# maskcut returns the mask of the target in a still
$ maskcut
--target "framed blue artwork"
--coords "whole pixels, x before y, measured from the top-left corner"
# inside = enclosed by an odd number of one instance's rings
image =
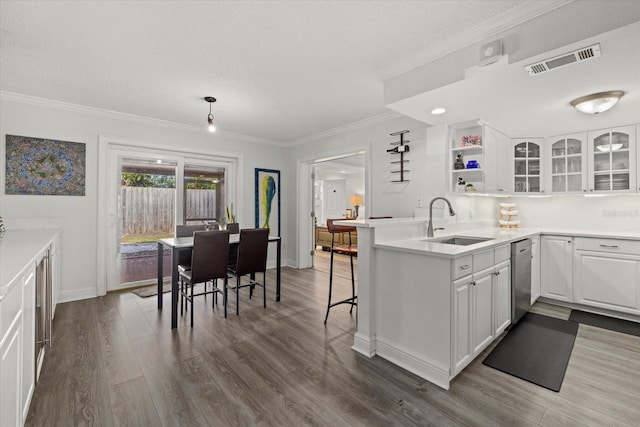
[[[85,196],[86,144],[80,143],[11,135],[6,135],[6,153],[5,194],[10,195],[52,195]]]
[[[255,228],[269,228],[270,232],[269,234],[275,236],[280,236],[280,195],[281,191],[280,182],[280,170],[263,169],[255,168]]]

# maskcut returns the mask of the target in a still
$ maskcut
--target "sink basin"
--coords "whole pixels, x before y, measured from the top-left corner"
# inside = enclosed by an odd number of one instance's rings
[[[471,237],[467,236],[446,236],[448,237],[426,239],[426,241],[437,243],[448,244],[452,245],[465,246],[471,245],[491,240],[494,240],[491,238]]]

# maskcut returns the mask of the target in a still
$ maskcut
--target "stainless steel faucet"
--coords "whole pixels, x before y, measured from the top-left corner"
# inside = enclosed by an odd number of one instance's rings
[[[429,220],[427,233],[427,237],[434,237],[433,223],[432,221],[433,209],[433,205],[435,201],[439,199],[443,200],[447,203],[449,210],[449,215],[454,217],[455,213],[455,212],[449,200],[443,197],[436,197],[431,200],[429,207]]]

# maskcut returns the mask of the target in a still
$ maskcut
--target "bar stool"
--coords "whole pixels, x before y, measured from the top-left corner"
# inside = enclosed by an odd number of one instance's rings
[[[334,221],[342,221],[345,219],[327,219],[327,230],[331,233],[330,264],[329,291],[328,304],[324,324],[326,324],[330,309],[336,305],[345,304],[350,304],[351,306],[350,313],[352,313],[353,307],[357,305],[357,297],[355,291],[355,280],[353,259],[354,255],[357,255],[357,246],[353,246],[352,243],[351,233],[356,231],[356,227],[352,226],[336,225],[333,224]],[[333,268],[334,252],[337,251],[348,254],[350,257],[351,277],[352,289],[352,296],[334,303],[331,302],[332,294]],[[348,245],[335,245],[335,233],[348,233],[349,241]]]

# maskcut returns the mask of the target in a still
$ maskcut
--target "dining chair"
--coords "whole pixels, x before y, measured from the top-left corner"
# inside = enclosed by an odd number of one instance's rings
[[[236,282],[233,287],[227,282],[225,289],[225,300],[227,297],[227,289],[235,290],[236,296],[236,314],[239,315],[239,289],[245,287],[250,287],[250,298],[252,297],[254,286],[261,286],[263,289],[263,305],[266,309],[266,265],[269,234],[269,230],[265,228],[258,228],[256,229],[244,229],[240,230],[239,242],[237,246],[237,258],[235,264],[229,265],[229,272],[236,277]],[[255,274],[263,272],[263,279],[261,284],[255,280]],[[242,277],[250,275],[248,283],[242,284]]]
[[[183,314],[183,302],[191,303],[191,327],[193,327],[194,315],[194,310],[193,297],[201,295],[222,293],[223,297],[223,302],[225,318],[227,314],[227,304],[226,295],[224,289],[227,283],[227,268],[229,249],[229,233],[226,231],[196,231],[194,234],[194,240],[191,263],[191,269],[179,272],[181,284],[181,314]],[[200,293],[194,293],[195,285],[199,283],[205,283],[204,291]],[[224,279],[224,285],[221,289],[217,285],[217,279]],[[213,284],[211,291],[207,291],[206,283],[211,280]],[[216,298],[213,298],[212,306],[215,308]]]
[[[357,254],[357,245],[352,245],[352,238],[351,233],[356,232],[356,227],[352,226],[339,225],[335,225],[333,221],[345,221],[345,219],[326,219],[327,228],[331,235],[330,258],[329,293],[328,298],[327,309],[324,321],[326,325],[330,309],[335,306],[342,304],[351,304],[350,314],[352,313],[353,307],[357,305],[357,298],[355,290],[355,281],[353,257]],[[352,296],[348,298],[332,303],[332,290],[334,262],[334,252],[341,252],[349,255],[350,259],[351,274]],[[335,233],[348,233],[348,245],[339,245],[335,244]]]
[[[206,231],[206,224],[199,224],[197,225],[176,225],[175,236],[176,238],[183,237],[189,237],[193,236],[194,232],[199,231]],[[191,252],[184,250],[179,252],[178,257],[178,261],[179,269],[186,270],[190,268],[191,260]]]

